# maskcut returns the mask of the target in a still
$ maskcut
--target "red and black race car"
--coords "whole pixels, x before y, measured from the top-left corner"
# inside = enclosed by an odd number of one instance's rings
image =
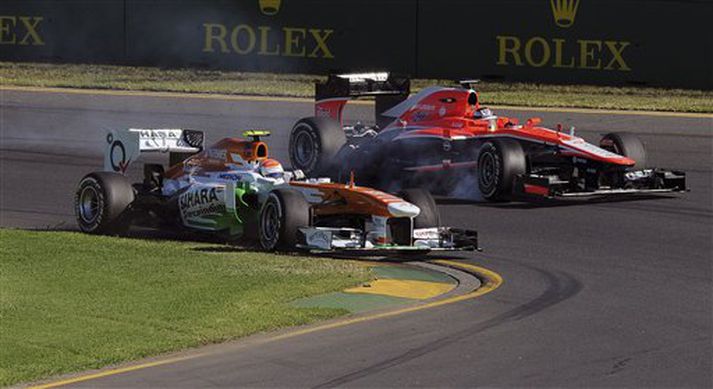
[[[293,168],[302,170],[309,176],[331,176],[334,180],[345,181],[353,171],[360,183],[391,191],[406,187],[425,187],[436,193],[455,197],[480,198],[495,201],[508,200],[518,195],[551,198],[682,192],[686,190],[685,172],[648,167],[644,145],[635,135],[628,133],[610,133],[603,136],[597,146],[575,135],[574,128],[566,132],[541,126],[539,117],[522,122],[514,118],[498,116],[480,104],[474,81],[464,81],[454,87],[430,86],[410,96],[410,79],[382,73],[360,74],[330,75],[326,82],[316,84],[315,116],[301,119],[292,128],[289,144],[290,157]],[[344,125],[341,116],[348,100],[371,95],[375,98],[376,124],[370,127],[362,124]]]

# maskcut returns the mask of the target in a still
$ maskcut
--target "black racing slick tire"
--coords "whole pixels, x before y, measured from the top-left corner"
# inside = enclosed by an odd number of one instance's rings
[[[601,148],[629,158],[635,161],[635,165],[630,169],[634,170],[638,170],[646,168],[647,164],[647,154],[644,146],[641,140],[634,134],[623,132],[614,132],[604,135],[600,141],[600,146]]]
[[[268,198],[262,206],[259,217],[258,232],[260,244],[263,249],[270,251],[290,251],[295,249],[300,240],[300,227],[308,227],[310,223],[310,208],[308,203],[301,192],[291,189],[276,189],[269,193]]]
[[[502,138],[504,139],[495,139],[484,143],[479,150],[477,162],[477,170],[478,186],[482,196],[489,201],[505,201],[510,199],[516,177],[526,173],[527,167],[527,163],[526,156],[520,143],[512,139]]]
[[[411,189],[406,189],[398,193],[397,196],[410,203],[417,206],[420,210],[419,215],[414,220],[414,229],[423,228],[430,228],[440,226],[440,215],[436,203],[432,196],[427,190],[419,188],[415,188]]]
[[[292,129],[289,141],[289,152],[290,160],[293,169],[301,169],[307,177],[334,176],[338,174],[338,165],[334,163],[334,158],[339,151],[346,143],[346,136],[339,122],[330,118],[314,117],[299,119]]]
[[[76,190],[74,206],[76,219],[80,230],[84,232],[98,234],[123,234],[129,229],[130,221],[127,215],[127,211],[135,196],[132,186],[127,177],[113,172],[93,172],[84,177],[79,183]]]

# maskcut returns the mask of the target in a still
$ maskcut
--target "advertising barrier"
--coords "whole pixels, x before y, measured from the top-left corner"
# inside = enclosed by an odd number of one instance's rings
[[[141,1],[127,0],[127,26],[128,60],[133,63],[172,66],[203,66],[255,71],[321,73],[336,69],[379,67],[415,74],[415,38],[416,8],[410,0],[331,1],[317,0],[289,1],[285,0],[221,1],[171,1],[169,8],[166,1]],[[171,27],[156,28],[157,19],[164,26]]]
[[[713,34],[707,33],[706,22],[713,19],[713,2],[704,0],[279,0],[3,0],[0,4],[0,60],[124,64],[171,67],[190,67],[256,71],[323,74],[330,71],[388,70],[418,77],[437,78],[477,78],[516,81],[613,85],[645,85],[713,89]]]
[[[124,33],[124,10],[125,4],[123,0],[76,1],[1,0],[0,5],[0,60],[5,61],[85,62],[110,63],[119,63],[125,60]]]
[[[705,27],[713,18],[713,1],[611,0],[489,0],[471,1],[457,0],[419,1],[418,52],[431,54],[418,56],[417,73],[424,77],[459,77],[476,72],[475,76],[487,79],[504,79],[541,82],[572,83],[667,85],[713,89],[713,36]],[[463,21],[449,23],[437,22],[451,18],[455,9],[463,16]],[[449,58],[448,66],[443,66],[442,58]]]

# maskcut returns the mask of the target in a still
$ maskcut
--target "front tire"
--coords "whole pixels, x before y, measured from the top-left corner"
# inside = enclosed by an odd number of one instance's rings
[[[644,146],[641,140],[634,134],[623,132],[615,132],[604,135],[600,141],[600,147],[606,150],[623,156],[631,159],[635,161],[635,165],[630,168],[633,170],[639,170],[644,169],[647,165],[647,154]]]
[[[310,225],[310,208],[302,193],[292,189],[276,189],[269,193],[268,197],[261,209],[259,219],[259,239],[261,247],[266,250],[271,251],[277,250],[284,251],[294,250],[299,242],[300,227],[306,227]]]
[[[80,182],[75,193],[75,214],[80,230],[84,232],[98,234],[122,234],[128,230],[130,223],[127,213],[128,208],[135,198],[134,191],[127,177],[117,173],[109,172],[93,172],[84,177]]]
[[[525,174],[527,169],[527,163],[525,154],[522,147],[517,141],[510,139],[497,139],[487,142],[482,145],[479,152],[477,162],[477,168],[478,186],[482,195],[486,200],[493,201],[506,201],[511,197],[515,179],[519,175]]]
[[[346,136],[340,124],[331,118],[309,117],[300,120],[295,124],[291,132],[289,142],[289,152],[290,160],[293,169],[300,169],[309,177],[317,177],[321,175],[332,176],[338,174],[338,168],[332,161],[346,141]]]
[[[414,220],[414,229],[436,227],[440,226],[440,215],[435,202],[432,196],[427,190],[419,188],[415,188],[413,189],[407,189],[398,193],[398,196],[404,200],[416,206],[420,209],[420,213]]]

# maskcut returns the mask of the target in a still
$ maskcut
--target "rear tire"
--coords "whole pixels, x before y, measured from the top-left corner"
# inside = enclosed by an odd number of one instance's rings
[[[484,198],[490,201],[506,201],[511,197],[515,179],[519,175],[525,174],[527,169],[527,162],[525,154],[522,147],[517,141],[510,139],[494,139],[483,144],[479,150],[477,162],[477,171],[478,185],[481,193]]]
[[[414,229],[421,228],[430,228],[440,226],[440,215],[435,201],[430,193],[426,190],[419,188],[412,189],[407,189],[398,193],[397,196],[410,203],[419,207],[420,211],[419,215],[414,220]]]
[[[310,225],[310,208],[302,193],[292,189],[276,189],[269,193],[268,198],[263,205],[260,212],[258,227],[260,244],[263,249],[270,251],[278,250],[283,251],[294,250],[299,242],[300,227],[306,227]]]
[[[127,177],[113,172],[93,172],[84,177],[80,182],[75,193],[75,215],[80,229],[84,232],[98,234],[122,234],[127,232],[130,224],[127,214],[127,210],[135,198],[134,191]]]
[[[601,148],[629,158],[635,161],[635,165],[630,168],[633,170],[640,170],[646,168],[647,164],[647,156],[645,148],[640,139],[634,134],[623,132],[614,132],[604,135],[600,141],[600,146]]]
[[[338,174],[338,167],[333,161],[335,156],[346,142],[346,136],[339,122],[330,118],[314,117],[308,117],[300,120],[295,124],[291,132],[289,142],[289,152],[290,160],[293,169],[300,169],[309,177],[316,177],[320,175],[332,176]]]

